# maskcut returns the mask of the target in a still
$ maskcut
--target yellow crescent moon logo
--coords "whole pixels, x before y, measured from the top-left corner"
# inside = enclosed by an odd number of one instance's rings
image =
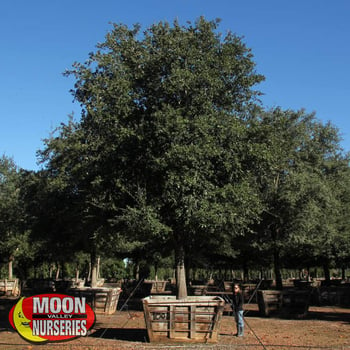
[[[15,307],[13,313],[13,321],[16,329],[21,336],[27,340],[33,342],[42,342],[47,341],[47,339],[34,335],[33,334],[30,325],[31,320],[25,317],[23,310],[22,304],[23,304],[24,297],[22,297],[18,302]]]

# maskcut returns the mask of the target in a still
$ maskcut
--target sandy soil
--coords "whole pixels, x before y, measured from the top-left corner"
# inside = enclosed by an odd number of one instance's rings
[[[241,338],[235,337],[235,324],[232,316],[225,312],[221,323],[219,340],[217,344],[167,343],[148,343],[143,313],[139,311],[118,311],[114,314],[109,316],[97,316],[97,321],[89,336],[72,340],[64,343],[54,343],[43,345],[31,345],[20,337],[15,331],[11,330],[8,321],[8,312],[10,305],[0,302],[0,349],[32,350],[37,348],[43,350],[51,349],[58,350],[95,350],[128,349],[233,349],[247,349],[252,350],[269,349],[273,350],[284,349],[296,349],[300,350],[307,349],[350,349],[350,309],[335,307],[310,307],[307,316],[302,319],[283,319],[275,317],[260,317],[255,303],[246,307],[245,322],[245,336]]]

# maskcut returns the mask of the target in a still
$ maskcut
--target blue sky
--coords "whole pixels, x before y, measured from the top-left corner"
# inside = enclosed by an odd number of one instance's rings
[[[111,22],[129,24],[140,23],[144,29],[153,23],[165,20],[171,22],[176,18],[182,23],[193,21],[203,14],[208,19],[222,18],[219,30],[224,33],[229,30],[241,36],[248,47],[252,49],[258,72],[266,77],[266,81],[257,88],[265,94],[262,99],[265,106],[296,109],[305,108],[307,112],[316,112],[316,117],[324,122],[329,121],[339,129],[343,138],[342,145],[345,151],[350,151],[350,113],[348,105],[350,94],[350,0],[215,0],[131,0],[127,1],[109,0],[3,0],[0,4],[0,37],[1,41],[0,68],[0,121],[0,155],[11,157],[19,167],[30,170],[38,170],[36,151],[43,148],[43,140],[62,122],[66,122],[70,113],[74,112],[78,120],[80,113],[79,105],[75,104],[69,91],[74,85],[74,79],[65,77],[61,74],[76,61],[83,62],[112,27]]]

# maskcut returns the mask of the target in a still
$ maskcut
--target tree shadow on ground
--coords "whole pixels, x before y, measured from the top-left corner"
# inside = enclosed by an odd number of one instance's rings
[[[279,313],[277,312],[273,313],[269,316],[262,316],[259,311],[255,310],[249,310],[243,315],[246,317],[251,318],[249,317],[272,318],[282,319],[303,320],[312,320],[329,321],[349,323],[350,324],[350,312],[340,312],[337,310],[332,311],[331,309],[327,311],[321,310],[323,311],[309,311],[304,315],[291,312],[292,313]]]
[[[89,337],[91,337],[105,339],[122,340],[126,341],[143,342],[148,342],[148,337],[146,329],[130,328],[100,328]]]
[[[350,313],[344,312],[334,311],[330,311],[330,310],[326,312],[310,311],[309,311],[305,318],[307,321],[308,319],[313,320],[334,321],[340,322],[349,323],[350,323]]]

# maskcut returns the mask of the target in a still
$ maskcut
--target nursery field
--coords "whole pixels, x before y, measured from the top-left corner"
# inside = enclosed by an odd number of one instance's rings
[[[230,314],[225,312],[221,323],[219,340],[217,344],[169,343],[148,343],[146,327],[143,312],[131,310],[117,311],[113,315],[104,316],[98,315],[94,327],[88,337],[79,338],[63,343],[54,343],[43,345],[32,345],[23,340],[15,331],[11,330],[8,320],[8,311],[13,302],[1,298],[0,303],[0,349],[28,350],[38,348],[42,349],[67,350],[143,349],[147,350],[154,349],[247,349],[253,350],[264,349],[276,350],[281,349],[350,349],[350,309],[331,306],[316,307],[310,306],[308,314],[303,319],[293,319],[273,317],[261,317],[258,312],[258,308],[256,304],[245,305],[245,336],[241,338],[234,337],[235,329],[234,319]]]

